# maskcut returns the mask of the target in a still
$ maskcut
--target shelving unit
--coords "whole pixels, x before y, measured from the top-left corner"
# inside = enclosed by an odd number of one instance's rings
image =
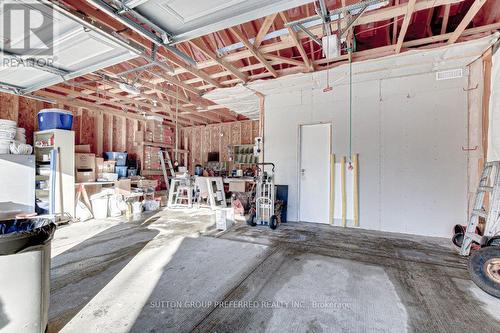
[[[233,162],[235,164],[254,164],[258,162],[258,157],[253,155],[253,149],[254,145],[250,144],[246,144],[242,145],[234,145],[232,146]]]
[[[74,168],[75,136],[73,131],[61,130],[47,130],[34,133],[34,150],[36,165],[36,174],[35,178],[36,186],[36,198],[41,200],[50,204],[51,191],[55,192],[55,213],[59,214],[63,212],[68,213],[73,216],[75,207],[74,201],[75,195],[74,187],[75,181]],[[57,161],[50,161],[51,151],[59,148],[59,150],[61,165],[57,165],[55,174],[50,176],[55,177],[55,188],[52,188],[49,175],[40,175],[39,170],[41,166],[50,167],[51,163],[57,163]],[[41,141],[46,142],[53,142],[53,144],[36,145]],[[40,188],[41,182],[47,182],[44,187]],[[62,187],[62,193],[58,190]]]

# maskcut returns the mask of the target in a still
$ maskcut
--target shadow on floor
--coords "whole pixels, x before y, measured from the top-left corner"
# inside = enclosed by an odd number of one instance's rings
[[[267,247],[248,243],[236,242],[209,237],[188,238],[183,239],[175,253],[162,270],[162,274],[129,332],[190,332],[195,326],[200,321],[213,310],[213,304],[218,301],[222,301],[263,259],[266,255]]]
[[[52,259],[51,274],[51,289],[48,332],[57,332],[63,327],[129,263],[146,244],[154,238],[159,232],[128,223],[123,223],[109,228]]]

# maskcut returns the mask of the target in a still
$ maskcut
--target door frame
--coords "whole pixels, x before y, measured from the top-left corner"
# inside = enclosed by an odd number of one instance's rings
[[[300,174],[301,166],[302,140],[301,142],[302,127],[305,126],[325,124],[329,125],[330,130],[329,133],[329,162],[330,160],[329,170],[331,166],[331,156],[333,153],[333,121],[316,121],[318,122],[303,123],[298,125],[297,156],[297,189],[298,187],[297,196],[297,205],[298,219],[301,223],[301,199],[300,195],[301,191],[301,172]],[[331,174],[329,171],[328,183],[330,188],[329,193],[329,201],[328,210],[330,216],[331,207],[332,203],[331,196]],[[329,215],[329,221],[331,218]]]

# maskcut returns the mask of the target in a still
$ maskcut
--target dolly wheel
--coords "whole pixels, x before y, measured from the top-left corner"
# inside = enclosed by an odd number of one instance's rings
[[[270,228],[274,230],[275,229],[276,229],[278,225],[277,220],[277,219],[276,215],[272,215],[270,219],[269,224]]]
[[[258,224],[255,221],[256,214],[255,216],[255,214],[251,214],[249,218],[246,222],[249,226],[255,227]]]
[[[500,298],[500,247],[496,246],[489,246],[473,252],[469,258],[468,269],[472,279],[480,288],[491,295]]]

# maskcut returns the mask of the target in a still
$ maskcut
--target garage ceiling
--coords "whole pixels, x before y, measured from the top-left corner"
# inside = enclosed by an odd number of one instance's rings
[[[0,57],[3,58],[0,64],[0,88],[19,94],[24,94],[56,84],[137,57],[138,53],[128,47],[124,43],[112,38],[68,13],[60,11],[55,7],[45,4],[38,4],[34,15],[43,15],[54,23],[51,29],[49,25],[38,32],[42,39],[35,38],[33,32],[26,34],[23,29],[18,29],[22,25],[16,20],[16,26],[8,35],[1,24],[0,30]],[[31,38],[31,47],[38,47],[44,44],[53,48],[52,54],[45,55],[35,52],[21,54],[19,50],[28,38]],[[26,59],[39,59],[37,66],[27,65]],[[20,2],[23,8],[27,9],[32,8],[33,2]],[[4,63],[3,59],[10,59],[15,61]],[[25,65],[19,63],[25,60]],[[2,13],[3,6],[0,10],[0,16]],[[13,62],[19,65],[12,66]]]
[[[172,34],[174,42],[180,42],[195,38],[272,14],[312,2],[314,0],[213,0],[209,1],[203,0],[193,0],[189,1],[183,0],[128,0],[128,8],[132,7],[139,13],[166,31]]]

